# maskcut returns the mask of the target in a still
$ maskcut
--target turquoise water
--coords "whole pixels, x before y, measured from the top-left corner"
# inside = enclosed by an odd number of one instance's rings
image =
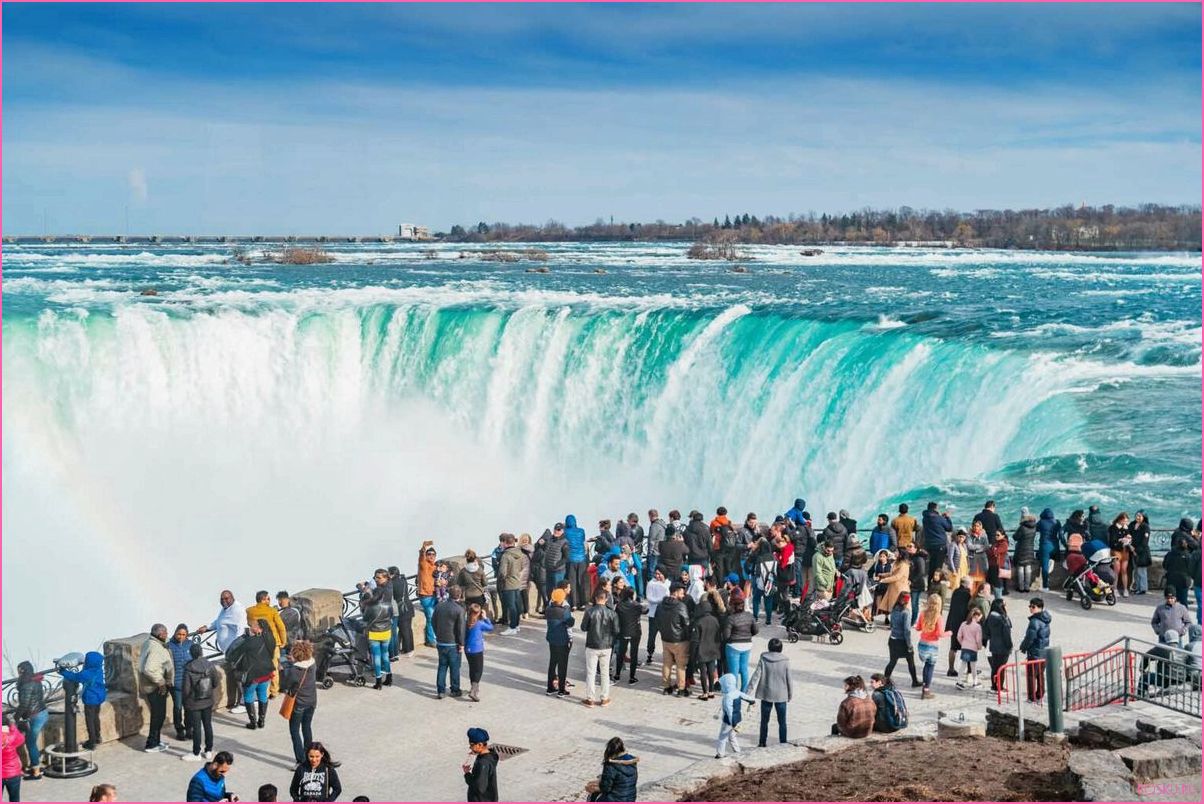
[[[294,267],[232,264],[229,247],[66,246],[4,248],[5,580],[36,566],[25,554],[52,540],[111,588],[115,609],[134,631],[153,612],[145,596],[178,592],[206,602],[225,584],[250,592],[261,584],[335,583],[320,563],[337,549],[360,576],[381,562],[406,564],[421,538],[434,537],[451,548],[490,548],[500,530],[537,532],[572,509],[587,522],[653,506],[779,513],[801,494],[814,512],[846,508],[863,521],[904,501],[939,500],[964,521],[990,496],[1010,523],[1022,504],[1059,513],[1098,502],[1107,513],[1145,508],[1158,528],[1200,513],[1201,265],[1196,255],[1081,255],[951,250],[833,249],[810,259],[787,247],[752,247],[747,273],[684,259],[685,246],[649,244],[550,245],[546,275],[526,271],[540,263],[497,264],[471,256],[474,247],[347,244],[333,247],[335,264]],[[259,568],[222,559],[222,553],[282,541],[293,546]],[[197,571],[169,578],[155,567],[184,548]]]

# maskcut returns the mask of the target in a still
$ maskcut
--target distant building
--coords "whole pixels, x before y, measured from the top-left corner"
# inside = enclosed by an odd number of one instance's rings
[[[430,240],[431,238],[429,228],[424,226],[420,226],[413,224],[400,224],[398,228],[398,239],[413,241]]]

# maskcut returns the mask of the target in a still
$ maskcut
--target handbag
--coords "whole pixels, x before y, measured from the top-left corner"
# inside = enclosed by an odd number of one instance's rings
[[[285,693],[282,700],[279,713],[282,718],[289,720],[294,712],[297,697],[295,692]],[[309,668],[307,666],[303,671],[301,678],[297,685],[298,689],[304,681]]]
[[[1005,556],[997,571],[1000,579],[1010,579],[1012,576],[1012,563],[1009,557]]]

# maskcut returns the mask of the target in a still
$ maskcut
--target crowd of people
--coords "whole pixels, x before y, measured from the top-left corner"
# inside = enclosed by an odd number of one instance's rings
[[[397,566],[380,569],[358,587],[358,634],[366,644],[365,666],[377,691],[393,684],[393,665],[415,650],[413,618],[422,610],[424,644],[437,652],[434,697],[462,697],[462,658],[468,664],[468,699],[480,701],[487,634],[515,635],[538,615],[548,649],[546,695],[571,698],[573,638],[584,635],[584,707],[607,707],[618,683],[638,684],[637,666],[650,667],[660,646],[659,686],[664,695],[719,700],[716,757],[741,750],[738,737],[744,704],[759,704],[759,746],[766,746],[774,719],[779,742],[787,742],[786,709],[793,696],[790,662],[777,636],[753,663],[753,638],[763,626],[786,623],[801,609],[820,610],[842,593],[854,602],[850,616],[867,625],[879,616],[889,629],[883,672],[848,677],[831,733],[852,737],[907,728],[909,709],[893,675],[901,660],[921,698],[933,698],[933,678],[944,649],[948,674],[964,689],[983,686],[980,657],[985,650],[991,690],[1009,681],[999,671],[1013,653],[1013,627],[1006,599],[1013,591],[1027,595],[1028,620],[1017,649],[1030,659],[1041,659],[1050,644],[1053,623],[1044,598],[1055,563],[1105,551],[1111,560],[1095,567],[1124,596],[1149,592],[1150,526],[1142,512],[1105,521],[1095,505],[1060,522],[1049,508],[1034,516],[1025,508],[1010,535],[991,501],[963,528],[931,502],[917,520],[903,503],[894,517],[880,513],[865,540],[847,511],[827,513],[820,528],[801,500],[766,524],[751,512],[738,525],[721,506],[709,523],[701,512],[649,511],[646,530],[634,512],[617,523],[602,520],[591,538],[571,514],[535,537],[503,533],[487,558],[467,549],[461,562],[442,559],[431,540],[419,547],[414,587]],[[176,739],[192,745],[180,759],[202,763],[188,784],[187,801],[223,801],[233,755],[214,749],[213,713],[224,685],[230,712],[245,715],[247,730],[266,729],[270,700],[282,696],[295,768],[289,792],[294,801],[334,801],[342,791],[337,762],[314,736],[319,678],[314,639],[288,592],[256,592],[254,605],[245,608],[225,589],[216,618],[194,631],[154,624],[140,654],[137,672],[150,714],[144,751],[163,752],[168,700]],[[1200,526],[1184,518],[1171,538],[1164,565],[1167,601],[1154,610],[1151,626],[1162,644],[1200,656]],[[22,663],[15,720],[4,728],[4,786],[11,801],[19,800],[20,782],[40,777],[39,737],[47,716],[40,679]],[[462,768],[468,801],[498,799],[497,757],[483,728],[469,729],[470,756]],[[616,736],[607,747],[593,800],[634,800],[638,761]],[[106,696],[102,657],[93,651],[80,669],[62,676],[81,685],[89,749],[100,741],[98,710]],[[1025,676],[1028,699],[1042,699],[1044,673],[1031,663]],[[212,630],[225,670],[206,657],[196,637]],[[276,788],[265,784],[259,800],[274,800]],[[1195,594],[1195,622],[1183,604]]]

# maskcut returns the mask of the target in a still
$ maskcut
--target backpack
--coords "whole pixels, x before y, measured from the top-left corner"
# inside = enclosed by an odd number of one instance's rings
[[[719,526],[718,533],[719,546],[724,550],[733,550],[737,548],[738,544],[738,539],[735,529],[729,524]]]
[[[200,701],[212,700],[213,691],[212,675],[209,670],[199,671],[194,668],[185,668],[187,686],[185,687],[191,700]]]
[[[909,716],[905,700],[897,688],[890,687],[881,690],[887,705],[883,711],[884,720],[894,729],[899,730],[907,727]]]

